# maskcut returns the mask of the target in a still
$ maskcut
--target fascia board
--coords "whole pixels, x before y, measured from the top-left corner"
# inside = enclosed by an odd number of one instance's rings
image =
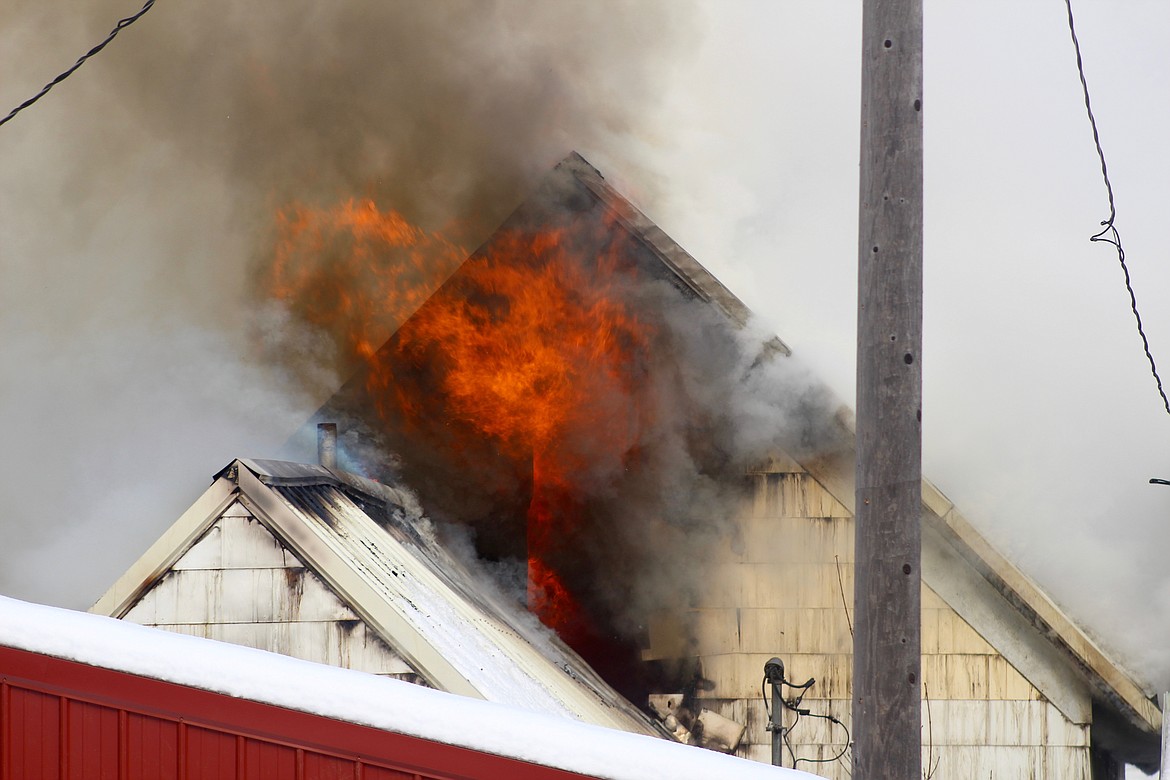
[[[1155,734],[1161,733],[1163,715],[1137,684],[1119,667],[1083,632],[1028,578],[984,539],[957,510],[952,508],[942,518],[929,512],[923,514],[980,573],[993,586],[1038,629],[1045,633],[1082,667],[1099,695],[1117,709],[1137,728]]]
[[[922,578],[960,616],[1005,659],[1071,722],[1084,725],[1092,722],[1092,706],[1087,686],[1066,655],[1036,631],[1032,624],[1006,601],[941,535],[933,524],[924,524],[922,531]]]
[[[121,619],[135,604],[211,526],[236,498],[236,485],[229,479],[220,477],[196,500],[106,592],[88,611]]]
[[[1079,707],[1069,703],[1065,685],[1055,685],[1052,676],[1041,669],[1026,648],[1039,646],[1019,641],[1004,642],[1003,626],[1010,623],[1025,629],[1051,648],[1059,649],[1063,660],[1058,668],[1068,668],[1142,731],[1160,732],[1162,715],[1131,678],[1108,658],[1032,581],[990,545],[956,510],[951,502],[930,482],[923,478],[923,580],[941,596],[1046,697],[1066,702],[1061,711],[1074,722],[1080,722]],[[855,505],[853,453],[804,460],[805,469],[854,515]],[[951,603],[945,592],[955,593],[947,567],[927,566],[929,554],[942,559],[952,553],[979,575],[985,585],[980,588],[989,605],[975,609],[973,600],[963,600],[962,604]],[[1008,618],[1002,607],[1008,607],[1027,622],[1021,624]],[[969,608],[966,615],[958,608],[965,603]],[[1002,603],[991,607],[993,599]]]
[[[283,500],[241,463],[237,477],[241,500],[270,531],[286,544],[352,609],[419,673],[431,685],[447,692],[483,699],[483,694],[437,651],[377,591],[372,588],[350,564],[298,518]]]

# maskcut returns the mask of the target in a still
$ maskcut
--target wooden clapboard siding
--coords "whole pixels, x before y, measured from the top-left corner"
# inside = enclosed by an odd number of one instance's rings
[[[975,746],[962,745],[936,747],[931,764],[934,769],[933,777],[939,779],[954,777],[981,778],[1056,778],[1072,780],[1090,780],[1090,769],[1083,757],[1084,749],[1065,747],[1011,746]]]
[[[812,561],[852,563],[852,556],[844,554],[853,550],[852,542],[843,537],[853,529],[852,522],[842,522],[843,518],[819,517],[762,517],[748,516],[741,519],[738,524],[740,535],[736,545],[739,551],[728,556],[737,562],[750,563],[763,563]]]
[[[750,563],[736,562],[711,565],[711,586],[704,600],[704,606],[732,608],[781,608],[796,604],[805,607],[838,609],[842,607],[841,592],[851,593],[853,578],[852,566],[833,562],[789,562]]]
[[[1088,732],[1085,727],[1068,723],[1054,706],[1045,701],[1014,701],[948,700],[931,699],[923,702],[923,722],[927,723],[936,745],[1088,747]]]
[[[851,517],[845,506],[805,473],[758,473],[750,475],[755,485],[752,513],[756,517],[824,517]]]
[[[851,726],[852,648],[851,620],[853,586],[854,530],[851,513],[816,480],[780,457],[748,474],[756,489],[737,520],[737,531],[714,553],[708,584],[691,611],[693,647],[710,687],[699,692],[700,705],[746,725],[739,756],[770,762],[771,740],[761,693],[764,662],[774,655],[783,658],[789,680],[817,679],[803,701],[814,713],[831,714]],[[922,628],[923,762],[937,767],[933,777],[975,777],[1088,778],[1089,726],[1071,722],[935,591],[922,584]],[[805,717],[791,731],[792,748],[798,758],[831,759],[845,742],[844,730],[829,721]],[[798,766],[829,778],[848,778],[848,760]],[[794,715],[785,712],[785,725],[793,725]],[[786,750],[785,765],[792,766],[792,757]]]
[[[229,507],[151,589],[124,615],[127,620],[176,632],[272,651],[311,661],[419,682],[420,678],[407,662],[376,635],[332,591],[238,502]]]
[[[791,653],[851,653],[852,640],[847,619],[839,601],[837,607],[705,608],[694,610],[695,620],[694,639],[699,656],[708,656],[729,653],[752,653],[767,657],[776,653],[778,635],[785,638],[784,645]]]
[[[157,626],[174,632],[261,649],[320,663],[416,681],[410,666],[392,651],[361,622],[302,622],[292,623],[226,623],[180,624]]]

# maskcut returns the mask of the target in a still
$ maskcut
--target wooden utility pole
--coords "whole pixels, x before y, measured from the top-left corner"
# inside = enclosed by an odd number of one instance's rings
[[[1167,707],[1170,702],[1170,692],[1163,692],[1161,695],[1161,708],[1163,716],[1160,768],[1159,778],[1170,778],[1170,720],[1167,719]]]
[[[922,254],[923,240],[922,49],[922,0],[864,0],[859,247],[859,313],[858,324],[855,603],[855,632],[853,671],[853,777],[857,780],[921,780],[920,611]]]

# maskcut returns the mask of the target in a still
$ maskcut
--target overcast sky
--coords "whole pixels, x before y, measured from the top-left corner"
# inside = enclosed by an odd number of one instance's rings
[[[227,107],[189,113],[216,95],[173,81],[166,102],[140,85],[158,72],[183,75],[190,39],[191,85],[271,31],[252,16],[211,3],[183,9],[161,4],[42,102],[0,129],[0,424],[3,428],[0,593],[76,607],[86,607],[234,456],[266,455],[315,407],[242,358],[256,333],[246,273],[262,231],[252,217],[289,186],[263,177],[287,164],[253,170],[246,188],[236,179],[256,150],[239,140],[260,125]],[[1084,108],[1062,1],[927,3],[924,107],[926,142],[924,472],[999,546],[1152,685],[1170,686],[1170,488],[1147,485],[1149,477],[1170,478],[1170,425],[1143,354],[1114,252],[1087,240],[1109,210]],[[547,36],[546,65],[560,91],[597,75],[599,85],[581,105],[605,118],[601,131],[566,121],[531,149],[526,176],[576,147],[761,316],[850,404],[854,393],[860,2],[667,3],[665,12],[635,1],[583,18],[585,5],[544,4],[540,14],[495,13],[492,21],[530,49]],[[1087,74],[1116,196],[1120,229],[1151,347],[1170,376],[1170,232],[1165,230],[1170,180],[1170,47],[1170,6],[1163,2],[1080,0],[1075,7]],[[0,8],[0,109],[19,103],[99,38],[135,4],[103,0],[78,18],[71,3],[19,1]],[[314,14],[277,40],[300,60],[327,57],[313,48],[324,22]],[[480,46],[469,23],[447,58],[465,59]],[[235,157],[208,153],[216,143],[239,144]]]
[[[982,529],[1065,607],[1159,686],[1170,684],[1170,577],[1164,560],[1170,547],[1170,488],[1147,484],[1170,473],[1170,424],[1144,356],[1115,252],[1088,239],[1109,211],[1085,112],[1063,2],[1038,2],[928,2],[925,21],[925,171],[924,472]],[[773,326],[844,398],[853,399],[855,351],[859,3],[713,4],[706,9],[705,39],[677,79],[668,109],[677,119],[679,148],[656,168],[670,186],[663,202],[648,205],[654,218]],[[1086,73],[1116,197],[1120,229],[1151,349],[1170,373],[1170,234],[1164,229],[1170,189],[1170,102],[1163,97],[1170,78],[1170,6],[1156,2],[1081,2],[1075,4]]]

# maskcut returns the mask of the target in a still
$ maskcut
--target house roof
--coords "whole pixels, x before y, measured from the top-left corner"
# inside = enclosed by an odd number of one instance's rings
[[[396,489],[343,472],[311,465],[264,460],[237,460],[224,469],[205,493],[91,608],[91,612],[122,618],[211,527],[229,506],[239,501],[287,548],[321,579],[428,683],[442,690],[637,733],[660,735],[657,725],[608,686],[575,653],[479,579],[435,540],[426,521],[409,513],[406,500]]]
[[[935,485],[923,478],[923,577],[965,618],[1074,722],[1089,722],[1091,716],[1059,685],[1051,669],[1070,669],[1088,685],[1093,700],[1120,718],[1127,727],[1152,737],[1161,733],[1162,714],[1151,694],[1103,650],[1030,579],[989,543]],[[563,189],[569,181],[592,195],[682,283],[722,311],[739,327],[751,318],[751,310],[692,257],[611,186],[579,155],[574,153],[559,164],[550,176]],[[837,416],[844,446],[833,454],[801,464],[853,513],[854,509],[853,414],[843,407]],[[962,579],[965,594],[942,582],[945,571],[953,583],[958,564],[970,575]],[[777,339],[769,353],[790,356],[790,349]]]
[[[945,546],[975,570],[1004,600],[1087,677],[1097,696],[1121,712],[1134,725],[1152,733],[1161,732],[1161,712],[1139,683],[1118,665],[1030,579],[992,546],[928,478],[922,481],[923,522],[928,533],[923,542],[941,555]],[[552,177],[570,177],[613,213],[624,227],[655,255],[678,278],[705,301],[712,303],[740,327],[750,320],[751,310],[696,260],[604,180],[603,175],[575,152],[558,165]],[[854,508],[853,471],[853,426],[851,410],[842,407],[837,418],[847,446],[828,458],[802,464],[852,512]],[[783,348],[773,351],[788,357],[792,350],[779,341]]]
[[[58,699],[81,701],[87,720],[119,721],[118,711],[135,713],[139,721],[182,722],[203,734],[228,735],[230,767],[235,768],[237,739],[269,751],[298,746],[335,766],[340,762],[406,770],[420,777],[497,777],[506,771],[522,777],[567,777],[562,772],[533,772],[533,765],[552,767],[580,776],[626,780],[649,778],[684,780],[715,777],[760,778],[811,778],[807,773],[776,768],[685,745],[450,694],[391,679],[305,661],[250,648],[149,628],[118,620],[0,597],[0,675],[8,683],[3,701],[6,731],[26,737],[11,752],[16,755],[36,741],[36,730],[49,728],[48,744],[60,734]],[[119,728],[94,730],[90,737],[46,750],[42,760],[54,761],[71,749],[118,751]],[[17,709],[26,694],[54,702],[49,708]],[[434,750],[434,743],[477,752],[478,756]],[[401,738],[397,734],[429,741],[431,747]],[[128,740],[139,739],[142,729],[130,729]],[[156,753],[164,732],[154,731]],[[306,712],[318,718],[297,717]]]
[[[560,175],[569,177],[590,193],[633,236],[681,282],[699,298],[714,305],[739,327],[745,326],[752,317],[752,311],[699,262],[631,203],[606,182],[601,173],[577,153],[573,152],[556,166],[552,176]],[[785,355],[791,355],[789,347],[777,337],[769,345],[772,349]]]
[[[1074,723],[1108,723],[1123,745],[1115,753],[1135,763],[1148,764],[1152,750],[1156,754],[1163,715],[1149,692],[1008,559],[1000,554],[929,480],[923,478],[923,579]],[[751,310],[705,268],[608,183],[584,158],[574,152],[557,165],[528,200],[519,206],[500,228],[539,225],[543,219],[556,220],[562,212],[600,214],[625,230],[645,252],[639,260],[650,263],[686,295],[708,302],[740,328],[751,319]],[[835,451],[799,464],[853,512],[854,478],[852,412],[842,405],[836,426],[840,434]],[[355,378],[325,406],[315,419],[333,419],[340,413],[359,418],[363,400],[361,378]],[[763,357],[789,356],[790,350],[778,337],[765,345]]]

